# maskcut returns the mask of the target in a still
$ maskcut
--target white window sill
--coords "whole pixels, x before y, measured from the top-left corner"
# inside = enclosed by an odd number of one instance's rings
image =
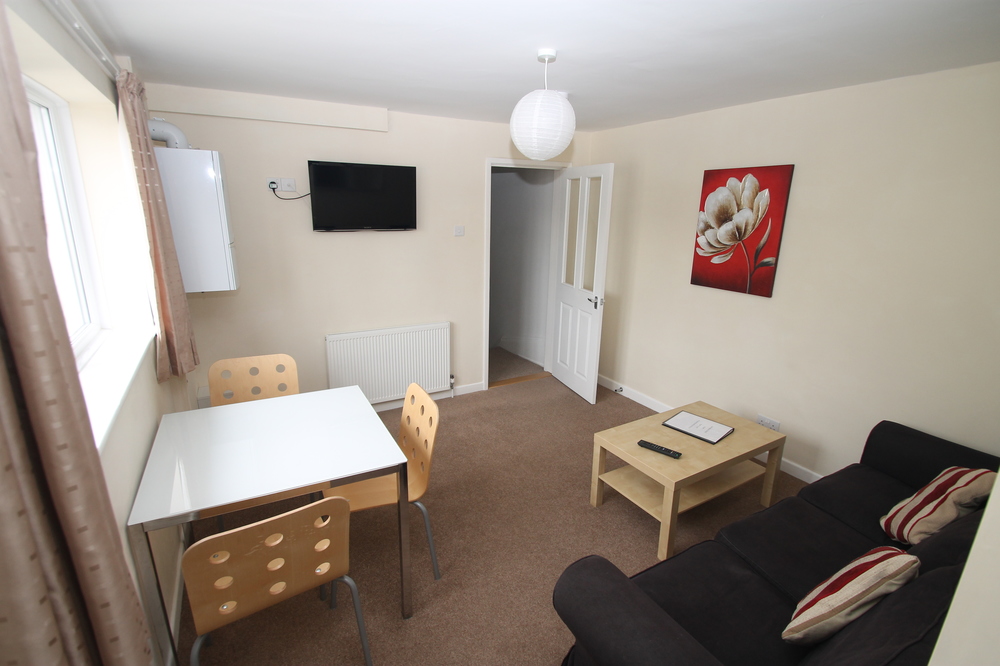
[[[78,371],[97,448],[101,450],[139,368],[156,333],[150,327],[139,330],[131,329],[102,332],[96,344],[96,348]]]

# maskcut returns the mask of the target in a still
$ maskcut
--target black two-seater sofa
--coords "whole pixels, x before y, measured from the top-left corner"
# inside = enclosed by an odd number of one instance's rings
[[[908,497],[949,466],[998,469],[999,458],[884,420],[871,431],[860,461],[804,487],[798,494],[724,528],[716,536],[630,578],[599,555],[584,558],[567,567],[554,588],[554,607],[577,641],[564,659],[564,666],[724,665],[817,666],[917,665],[928,662],[981,518],[981,509],[961,518],[907,550],[921,560],[919,576],[877,603],[872,609],[824,641],[810,646],[790,645],[780,638],[798,602],[820,583],[868,550],[881,545],[903,546],[886,536],[878,521],[896,503]]]

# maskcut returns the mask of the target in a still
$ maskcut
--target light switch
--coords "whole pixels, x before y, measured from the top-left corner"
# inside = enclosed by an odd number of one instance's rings
[[[285,192],[297,192],[296,188],[295,179],[291,178],[279,178],[279,190]]]
[[[454,236],[456,237],[465,236],[465,227],[462,225],[455,225],[454,228]]]

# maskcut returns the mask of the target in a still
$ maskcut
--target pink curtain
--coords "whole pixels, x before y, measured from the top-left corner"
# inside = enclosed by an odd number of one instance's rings
[[[148,125],[148,112],[143,84],[133,73],[122,69],[117,79],[120,109],[128,129],[139,188],[145,214],[149,242],[154,271],[160,333],[157,340],[157,380],[163,382],[174,376],[184,375],[193,370],[199,362],[188,305],[179,266]]]
[[[5,7],[0,0],[0,299],[0,575],[0,661],[4,664],[151,664],[149,634],[126,561],[81,390],[75,362],[49,263],[35,145],[19,66],[12,45]]]

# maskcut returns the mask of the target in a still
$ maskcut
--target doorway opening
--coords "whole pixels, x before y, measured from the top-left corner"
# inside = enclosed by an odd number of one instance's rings
[[[492,158],[487,161],[486,226],[484,262],[486,286],[484,316],[483,375],[487,389],[494,381],[490,371],[490,350],[499,347],[542,368],[593,405],[596,401],[614,170],[612,163],[576,167],[559,163],[532,164]]]
[[[550,376],[544,369],[551,275],[551,252],[554,185],[558,168],[545,168],[492,165],[490,176],[489,296],[487,386],[493,387]]]

